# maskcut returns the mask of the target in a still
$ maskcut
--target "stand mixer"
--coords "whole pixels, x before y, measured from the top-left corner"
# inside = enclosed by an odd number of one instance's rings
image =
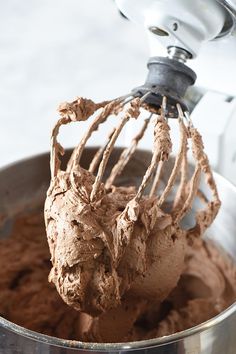
[[[231,40],[235,22],[234,13],[234,5],[230,2],[199,0],[192,1],[184,0],[122,1],[117,0],[117,4],[123,13],[131,19],[144,25],[147,30],[150,43],[152,56],[148,63],[149,72],[145,84],[134,89],[131,94],[120,97],[112,102],[103,102],[95,104],[89,100],[77,99],[71,103],[60,105],[60,118],[54,129],[52,137],[51,171],[54,178],[60,166],[59,158],[63,148],[57,140],[57,135],[61,126],[66,124],[85,120],[97,110],[102,109],[73,155],[71,150],[67,151],[64,162],[68,162],[66,173],[69,173],[77,168],[79,163],[91,173],[99,169],[91,190],[81,189],[80,197],[87,201],[88,196],[93,203],[99,193],[99,183],[107,165],[112,174],[105,175],[107,191],[130,159],[130,174],[141,183],[135,200],[140,200],[146,184],[152,181],[150,177],[156,173],[150,192],[151,197],[161,186],[157,184],[160,170],[156,169],[158,162],[161,169],[169,153],[170,143],[165,151],[156,155],[140,150],[134,154],[139,141],[147,149],[153,144],[149,136],[143,135],[148,124],[154,123],[156,128],[172,124],[181,127],[184,134],[180,151],[184,152],[184,156],[176,162],[175,173],[182,158],[182,170],[185,171],[187,147],[187,133],[195,132],[188,114],[190,111],[195,124],[204,132],[205,125],[208,133],[212,134],[212,138],[209,142],[215,158],[215,166],[222,172],[226,164],[232,176],[232,148],[229,144],[233,129],[236,101],[232,95],[191,87],[195,83],[196,75],[192,68],[199,74],[202,68],[197,61],[204,54],[204,50],[211,47],[213,40],[219,38],[215,44],[224,43],[224,38]],[[189,330],[169,336],[137,342],[117,343],[90,343],[53,337],[25,329],[0,316],[0,352],[17,354],[62,353],[74,353],[97,352],[114,354],[135,351],[140,354],[180,354],[233,354],[236,346],[235,330],[236,320],[236,304],[233,305],[214,318]],[[49,155],[45,154],[18,163],[0,171],[0,213],[9,217],[7,211],[22,205],[22,200],[35,200],[38,192],[40,204],[45,197],[45,192],[49,182],[48,165]],[[235,259],[236,255],[235,242],[235,209],[236,189],[216,173],[215,177],[222,203],[221,211],[210,231],[213,238]],[[118,114],[125,108],[125,113],[120,123],[110,134],[102,147],[98,150],[85,147],[87,141],[113,112],[113,123],[118,121]],[[119,149],[111,151],[123,127],[130,120],[137,123],[140,109],[147,111],[148,105],[148,112],[142,128],[130,141],[130,146],[123,150]],[[158,203],[162,203],[173,185],[174,173],[168,176],[167,186]],[[182,173],[182,181],[178,195],[179,201],[186,183],[185,173]],[[76,175],[71,173],[71,181],[72,189],[78,192],[76,186]],[[213,184],[213,197],[219,207],[218,195]],[[9,237],[9,222],[4,229],[4,238]],[[191,184],[199,177],[199,164]],[[225,80],[224,90],[231,93]],[[186,212],[189,203],[185,203],[182,213]],[[156,57],[167,50],[167,56]],[[204,154],[203,169],[205,173],[206,160]],[[186,193],[188,202],[193,198]],[[208,140],[205,134],[204,140],[207,146]],[[222,164],[222,155],[227,157]],[[192,64],[192,60],[196,60],[196,66]],[[158,129],[154,129],[154,133],[158,133]],[[130,131],[131,137],[135,131]],[[203,192],[209,192],[206,187]],[[229,153],[224,155],[227,148]],[[151,157],[153,163],[149,165]],[[138,283],[138,290],[142,288]],[[157,146],[162,148],[163,144]],[[143,176],[145,169],[147,173]]]
[[[160,103],[161,94],[168,97],[169,106],[168,108],[170,116],[175,115],[175,111],[171,108],[172,103],[177,102],[190,111],[193,121],[203,135],[207,152],[213,168],[235,184],[236,178],[236,169],[234,165],[236,161],[236,153],[233,147],[236,124],[236,100],[234,96],[236,91],[236,85],[232,77],[236,76],[236,67],[233,59],[236,53],[235,29],[236,13],[236,0],[218,0],[198,1],[178,0],[173,1],[163,0],[116,0],[116,4],[120,10],[128,19],[143,26],[147,33],[151,57],[148,63],[149,72],[145,84],[135,89],[137,96],[140,92],[144,93],[148,89],[154,93],[148,98],[150,104]],[[150,147],[150,143],[148,139],[142,142],[144,147]],[[196,76],[192,69],[198,74],[197,86],[192,87],[196,80]]]

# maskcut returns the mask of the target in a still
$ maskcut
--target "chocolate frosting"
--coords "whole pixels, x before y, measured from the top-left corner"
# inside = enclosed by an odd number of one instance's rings
[[[52,264],[49,280],[55,284],[58,292],[65,302],[79,311],[96,316],[117,307],[130,298],[160,301],[164,300],[175,287],[183,271],[188,239],[196,239],[210,225],[217,213],[220,205],[217,191],[207,157],[204,152],[201,137],[190,121],[185,125],[182,111],[179,106],[180,148],[165,188],[161,193],[157,193],[160,176],[171,151],[172,145],[169,126],[162,110],[161,115],[152,115],[146,119],[140,132],[123,152],[107,180],[103,179],[109,157],[119,135],[128,120],[140,118],[143,101],[136,97],[127,104],[120,99],[106,103],[96,104],[89,100],[79,98],[71,103],[63,104],[59,109],[61,117],[52,132],[51,170],[52,178],[45,205],[45,222]],[[151,118],[153,118],[153,153],[150,164],[145,172],[140,187],[115,187],[115,180],[129,161],[145,131]],[[99,110],[86,133],[74,151],[65,171],[61,170],[59,155],[64,153],[57,139],[60,126],[75,121],[82,121],[87,119],[98,110]],[[83,149],[90,136],[111,114],[118,115],[117,127],[113,130],[104,146],[99,149],[87,171],[80,166],[80,160]],[[212,191],[212,200],[206,202],[206,207],[197,213],[195,226],[190,230],[182,229],[181,223],[186,214],[190,211],[199,189],[201,173],[205,175],[206,182]],[[188,165],[187,156],[188,140],[192,145],[192,153],[196,163],[192,176],[188,178]],[[174,186],[179,175],[180,180],[178,189],[169,212],[165,210],[164,205]],[[154,177],[149,195],[144,193]]]
[[[189,328],[214,316],[229,306],[236,298],[236,268],[232,261],[212,244],[203,240],[202,235],[214,220],[221,205],[212,172],[203,145],[201,136],[178,105],[179,116],[177,122],[180,134],[179,149],[171,169],[167,173],[172,144],[169,126],[163,111],[152,113],[138,97],[128,101],[124,97],[116,100],[97,104],[90,100],[79,98],[72,102],[59,105],[60,118],[53,129],[51,140],[51,181],[45,204],[44,215],[51,261],[50,265],[41,214],[21,216],[17,219],[10,238],[0,242],[0,312],[6,318],[29,329],[63,338],[97,342],[119,342],[145,339],[166,335]],[[146,129],[153,124],[153,150],[150,163],[139,185],[121,186],[116,183],[131,159]],[[64,151],[57,138],[61,126],[69,123],[93,119],[91,125],[73,152],[65,170],[61,166],[61,157]],[[125,148],[107,176],[107,166],[111,153],[122,130],[129,120],[141,119],[143,111],[148,113],[148,117],[144,117],[141,129],[134,137],[129,146]],[[116,125],[90,162],[88,169],[84,169],[80,163],[81,156],[89,138],[112,115]],[[191,225],[187,229],[184,219],[192,210],[193,203],[197,200],[201,205],[193,215]],[[210,192],[208,198],[200,191],[200,184],[204,181]],[[188,146],[195,161],[192,173],[188,162]],[[50,266],[49,282],[47,277]]]
[[[153,338],[174,333],[191,327],[206,321],[222,311],[234,302],[236,298],[236,266],[228,256],[211,242],[200,241],[193,246],[187,246],[183,272],[177,285],[164,301],[159,302],[131,297],[124,300],[119,306],[96,317],[77,311],[70,306],[66,305],[58,294],[53,284],[49,283],[47,278],[50,267],[50,256],[46,239],[44,222],[42,213],[36,212],[17,216],[11,233],[8,238],[0,240],[0,314],[6,319],[31,330],[65,339],[100,342],[121,342]]]

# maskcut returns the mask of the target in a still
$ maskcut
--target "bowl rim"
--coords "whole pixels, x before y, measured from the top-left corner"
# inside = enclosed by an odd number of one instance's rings
[[[127,342],[107,343],[85,342],[74,340],[69,340],[47,335],[27,329],[8,320],[0,316],[0,328],[3,327],[3,328],[27,338],[38,341],[45,344],[60,347],[71,349],[79,349],[87,351],[99,351],[105,352],[110,351],[131,350],[129,351],[161,346],[182,340],[189,337],[203,332],[209,330],[214,326],[218,325],[223,321],[235,313],[236,315],[236,300],[233,304],[216,316],[200,324],[183,331],[178,332],[170,335],[146,340]],[[51,152],[45,152],[33,155],[10,163],[0,168],[0,173],[12,167],[30,160],[37,158],[49,156]],[[218,180],[222,180],[232,191],[236,192],[236,186],[230,182],[225,178],[216,172],[214,174]],[[87,147],[87,149],[92,149],[96,147]],[[72,149],[68,148],[67,151]]]
[[[180,332],[165,336],[146,340],[127,342],[107,343],[85,342],[74,340],[69,340],[47,335],[30,330],[11,322],[0,316],[0,329],[2,327],[21,336],[49,345],[70,349],[80,349],[84,351],[100,351],[105,352],[127,350],[131,351],[134,350],[152,348],[170,344],[179,341],[208,330],[217,325],[232,315],[236,313],[236,301],[232,305],[218,315],[201,324]]]

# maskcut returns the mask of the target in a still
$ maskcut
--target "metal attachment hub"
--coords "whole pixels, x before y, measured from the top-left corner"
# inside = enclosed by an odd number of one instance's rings
[[[167,116],[170,118],[174,118],[178,117],[176,106],[178,102],[184,111],[189,110],[183,98],[189,86],[194,85],[196,78],[196,73],[187,66],[178,60],[162,57],[151,57],[147,65],[149,70],[145,85],[135,88],[133,91],[134,96],[142,96],[150,91],[150,94],[146,96],[145,102],[149,105],[153,106],[157,109],[161,107],[163,98],[163,96],[167,96]]]

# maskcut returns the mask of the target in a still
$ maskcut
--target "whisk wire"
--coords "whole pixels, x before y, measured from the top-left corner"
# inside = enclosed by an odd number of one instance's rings
[[[149,112],[149,117],[145,119],[139,133],[133,138],[129,147],[125,148],[118,159],[118,163],[113,167],[105,185],[105,193],[109,193],[109,189],[114,184],[117,177],[122,173],[132,157],[150,122],[153,117],[154,131],[153,153],[149,165],[144,174],[135,196],[125,210],[131,209],[126,216],[131,214],[132,205],[137,207],[148,185],[152,182],[149,197],[156,198],[155,207],[163,208],[169,194],[174,190],[172,201],[171,215],[174,223],[179,223],[189,211],[195,198],[199,193],[200,180],[202,173],[205,177],[205,181],[212,193],[211,201],[204,200],[206,207],[198,212],[196,219],[196,224],[193,229],[196,234],[201,232],[200,227],[206,228],[211,223],[220,207],[219,197],[208,159],[205,153],[201,136],[195,128],[187,111],[183,111],[181,105],[176,105],[180,135],[179,148],[171,171],[166,180],[164,190],[157,197],[157,191],[165,165],[168,160],[172,149],[172,143],[170,135],[170,127],[167,120],[168,112],[167,98],[163,96],[161,109],[157,112],[144,101],[152,92],[147,92],[142,98],[135,97],[129,94],[112,101],[96,104],[90,100],[79,98],[71,103],[64,104],[60,111],[61,117],[53,129],[51,141],[51,172],[54,181],[60,171],[60,155],[64,154],[64,149],[56,140],[61,126],[75,121],[84,121],[101,109],[90,125],[80,142],[73,152],[66,171],[72,188],[69,194],[74,201],[79,198],[85,203],[96,203],[98,199],[104,195],[104,190],[100,188],[110,155],[123,128],[131,118],[135,120],[141,116],[140,111]],[[110,115],[118,116],[119,122],[109,135],[103,147],[98,150],[91,162],[88,170],[91,180],[89,188],[80,185],[77,189],[77,183],[84,183],[81,179],[85,172],[80,170],[80,159],[85,146],[91,135],[107,120]],[[189,179],[189,166],[187,154],[189,140],[191,144],[191,149],[195,164],[194,172]],[[173,188],[176,182],[179,177],[177,189]],[[201,219],[205,223],[199,223]],[[98,173],[94,176],[96,169]]]
[[[108,136],[106,143],[98,149],[91,162],[89,168],[89,172],[93,173],[94,174],[96,169],[98,165],[101,160],[103,154],[111,138],[114,133],[116,128],[113,128],[109,135]]]
[[[125,113],[119,124],[112,135],[110,140],[105,148],[101,162],[98,168],[98,170],[92,190],[90,198],[91,202],[93,202],[96,198],[96,194],[100,184],[103,177],[104,172],[109,158],[116,141],[126,123],[127,123],[132,116],[132,114],[130,114],[130,109],[128,108]],[[133,101],[135,100],[134,98]]]
[[[151,113],[149,117],[145,119],[141,128],[141,129],[137,135],[132,139],[131,144],[129,147],[124,149],[119,158],[118,162],[114,165],[109,177],[106,182],[105,186],[108,190],[110,188],[112,184],[114,184],[115,179],[121,174],[123,170],[130,160],[135,152],[139,142],[143,137],[146,130],[153,115],[153,113]]]

